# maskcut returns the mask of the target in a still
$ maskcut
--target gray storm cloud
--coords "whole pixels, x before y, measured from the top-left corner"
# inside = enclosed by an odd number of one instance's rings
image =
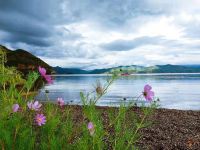
[[[10,47],[14,49],[19,48],[23,48],[40,57],[52,65],[59,65],[67,67],[74,66],[88,68],[90,63],[91,66],[99,68],[108,66],[137,64],[144,65],[152,65],[160,63],[175,63],[179,64],[184,63],[200,63],[200,60],[195,59],[196,55],[200,55],[199,50],[200,33],[199,29],[200,21],[200,3],[198,0],[186,1],[176,0],[172,1],[162,0],[164,1],[152,0],[109,0],[105,1],[99,0],[34,0],[30,1],[24,0],[0,0],[0,44]],[[149,55],[149,51],[153,51],[154,55]],[[167,58],[176,57],[176,61]],[[114,54],[116,59],[111,59]],[[61,59],[56,62],[56,58]]]

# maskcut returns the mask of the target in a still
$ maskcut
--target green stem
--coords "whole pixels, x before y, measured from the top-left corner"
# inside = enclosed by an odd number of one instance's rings
[[[26,95],[26,101],[28,96],[29,91],[30,90],[27,90]]]
[[[94,137],[92,137],[93,139],[92,138],[93,144],[92,142],[93,147],[93,150],[95,150],[94,146],[95,144]]]
[[[4,145],[2,141],[0,141],[2,149],[3,150],[5,150]]]
[[[14,138],[13,149],[15,149],[15,147],[16,139],[19,127],[18,125],[15,130]]]
[[[128,145],[126,149],[124,150],[127,150],[130,146],[131,145],[134,138],[137,133],[141,127],[147,115],[148,114],[145,114],[140,123],[137,127],[137,128],[134,133],[131,139],[128,143]]]
[[[107,91],[110,86],[115,80],[117,78],[113,77],[112,78],[108,83],[108,84],[104,89],[102,94],[98,95],[96,99],[95,98],[94,103],[95,105],[97,101],[105,94],[106,94]]]
[[[19,93],[20,94],[23,92],[24,88],[24,86],[23,86]]]
[[[50,101],[47,93],[45,91],[46,100],[47,98],[48,102]]]

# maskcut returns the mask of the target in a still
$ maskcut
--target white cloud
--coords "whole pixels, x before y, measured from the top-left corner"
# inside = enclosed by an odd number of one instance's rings
[[[4,2],[4,8],[0,8],[1,15],[0,32],[4,34],[0,36],[0,42],[5,45],[15,48],[23,48],[28,50],[43,59],[52,66],[73,67],[78,67],[90,69],[96,68],[111,67],[121,65],[144,65],[169,64],[200,64],[200,14],[200,0],[185,1],[181,0],[175,0],[171,1],[167,0],[146,0],[142,1],[132,0],[117,1],[111,0],[106,1],[90,0],[86,0],[83,2],[79,0],[74,0],[62,1],[61,5],[53,1],[44,1],[40,7],[34,2],[29,3],[23,0],[23,4],[18,5],[14,3]],[[31,19],[31,24],[23,24],[23,29],[19,21],[25,22]],[[9,10],[12,10],[16,14],[9,18]],[[42,13],[36,13],[36,10],[44,12]],[[19,36],[26,32],[26,36]],[[35,39],[33,35],[37,35],[37,40]],[[17,23],[13,17],[18,19]],[[118,46],[117,52],[115,46]],[[111,52],[111,47],[114,47]],[[40,25],[41,19],[43,20]]]
[[[162,36],[166,38],[167,39],[175,39],[175,40],[183,36],[183,27],[176,25],[176,23],[174,17],[170,16],[172,17],[162,17],[154,19],[143,25],[139,30],[139,34],[144,36]]]

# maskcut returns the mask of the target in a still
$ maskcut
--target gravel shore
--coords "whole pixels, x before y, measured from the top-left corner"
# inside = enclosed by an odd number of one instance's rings
[[[140,130],[143,136],[139,142],[138,143],[139,147],[143,149],[162,150],[191,150],[189,149],[196,150],[200,150],[200,111],[185,111],[177,110],[161,109],[157,109],[153,115],[151,117],[154,122],[154,124],[148,128]]]
[[[137,145],[140,149],[149,150],[200,150],[200,111],[186,111],[180,110],[160,109],[156,109],[154,113],[148,119],[153,121],[153,125],[147,128],[143,128],[140,132],[142,136],[138,142],[137,141]],[[78,122],[83,121],[82,111],[82,107],[80,106],[65,106],[71,108],[75,115],[74,116],[74,121],[78,123]],[[116,110],[118,108],[104,107],[97,107],[97,109],[101,110],[104,123],[106,123],[107,119],[107,110],[112,109]],[[132,107],[129,111],[128,113],[135,113],[139,114],[141,113],[141,109],[136,107]]]

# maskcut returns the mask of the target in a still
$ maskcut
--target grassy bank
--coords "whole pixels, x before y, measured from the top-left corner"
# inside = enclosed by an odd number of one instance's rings
[[[80,98],[83,106],[73,106],[65,105],[65,101],[59,96],[56,100],[56,104],[50,103],[48,96],[48,92],[46,93],[47,103],[41,103],[34,99],[34,93],[30,93],[38,79],[45,82],[42,84],[53,84],[51,76],[46,74],[46,68],[39,67],[37,72],[30,72],[21,89],[17,88],[20,80],[20,76],[15,69],[6,68],[3,61],[0,65],[0,111],[0,146],[2,150],[11,149],[34,149],[43,150],[50,149],[55,150],[59,149],[80,150],[98,150],[107,149],[120,150],[122,149],[127,150],[131,149],[135,150],[140,149],[194,149],[199,146],[199,112],[189,111],[179,111],[173,110],[157,109],[157,101],[150,85],[144,85],[144,90],[140,92],[138,98],[133,98],[128,105],[125,100],[121,100],[120,107],[116,108],[106,107],[97,107],[96,104],[108,91],[113,82],[122,76],[121,72],[113,72],[112,76],[109,76],[104,84],[98,80],[94,86],[94,91],[80,92]],[[134,107],[138,100],[143,102],[140,108]]]
[[[57,97],[56,105],[49,102],[42,104],[34,99],[34,95],[31,92],[35,84],[38,79],[44,79],[47,84],[52,84],[53,82],[51,76],[46,74],[45,68],[39,67],[37,72],[30,72],[27,77],[21,89],[17,88],[18,82],[17,73],[12,73],[12,77],[8,75],[7,71],[10,71],[10,68],[5,68],[3,64],[0,65],[0,73],[2,74],[0,82],[0,107],[1,111],[0,116],[0,145],[1,149],[36,149],[40,150],[53,149],[75,149],[86,150],[91,149],[95,150],[108,149],[114,149],[118,150],[138,149],[136,143],[140,137],[139,131],[143,128],[148,127],[152,121],[147,121],[147,117],[152,114],[157,105],[154,99],[154,93],[150,85],[145,85],[144,90],[137,99],[142,99],[150,104],[149,107],[142,107],[142,115],[135,113],[128,114],[128,110],[134,105],[133,103],[125,104],[123,100],[118,110],[114,109],[109,109],[107,119],[102,118],[101,111],[96,107],[96,103],[100,100],[102,96],[106,94],[108,89],[116,79],[120,77],[118,73],[113,73],[113,75],[108,77],[105,83],[97,82],[94,88],[94,91],[89,91],[85,93],[80,92],[80,96],[82,103],[82,109],[74,111],[74,109],[70,107],[64,106],[64,99]],[[46,95],[47,101],[49,101],[48,94],[47,92]],[[129,121],[129,117],[134,119]],[[77,114],[83,115],[77,117]]]

